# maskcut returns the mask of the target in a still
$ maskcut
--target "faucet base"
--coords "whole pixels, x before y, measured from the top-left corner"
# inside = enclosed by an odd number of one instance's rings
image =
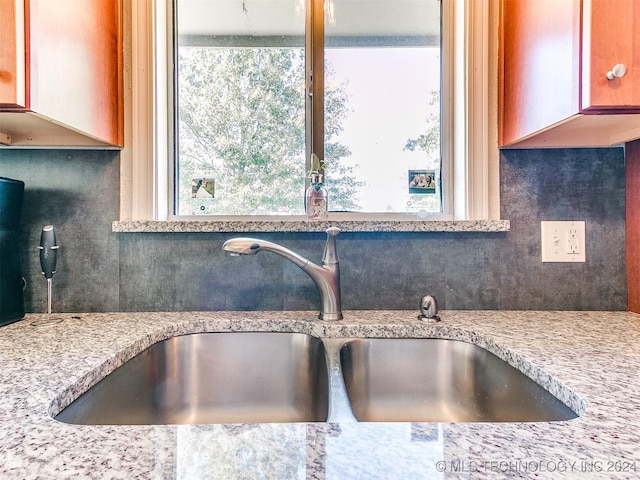
[[[342,312],[334,313],[328,313],[320,312],[319,316],[317,317],[321,320],[326,320],[330,321],[335,320],[342,320],[343,316]]]

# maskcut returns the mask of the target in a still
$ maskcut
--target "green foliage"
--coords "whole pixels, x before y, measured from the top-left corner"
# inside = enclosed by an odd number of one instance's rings
[[[251,48],[190,48],[179,50],[179,176],[180,214],[190,214],[190,198],[192,178],[214,177],[216,187],[212,213],[237,215],[302,214],[305,185],[305,102],[304,53],[298,49]],[[344,177],[332,187],[330,202],[349,204],[355,196],[356,181],[349,178],[351,169],[342,165],[341,159],[351,154],[348,148],[331,142],[331,137],[341,130],[340,124],[346,113],[346,94],[338,89],[327,96],[326,123],[331,126],[325,138],[328,169]]]

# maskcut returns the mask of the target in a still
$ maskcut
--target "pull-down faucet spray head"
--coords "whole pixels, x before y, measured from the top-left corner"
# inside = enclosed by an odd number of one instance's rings
[[[336,237],[341,231],[335,227],[331,227],[326,231],[327,237],[323,257],[323,265],[319,266],[289,249],[275,243],[259,239],[242,237],[234,238],[226,241],[223,245],[223,250],[230,252],[231,256],[248,255],[254,255],[264,250],[275,253],[289,260],[309,275],[318,288],[321,299],[321,310],[318,318],[325,320],[342,320],[339,264],[336,246]]]

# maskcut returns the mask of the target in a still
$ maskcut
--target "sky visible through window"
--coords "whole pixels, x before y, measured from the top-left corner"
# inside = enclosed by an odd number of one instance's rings
[[[416,138],[427,130],[427,119],[430,114],[439,115],[439,105],[429,106],[433,91],[440,90],[440,48],[389,48],[352,48],[332,49],[326,50],[326,59],[335,72],[335,82],[346,82],[351,112],[343,122],[344,129],[339,138],[340,143],[348,145],[353,154],[344,161],[357,167],[357,178],[366,182],[360,193],[360,202],[363,212],[407,212],[407,202],[411,200],[408,193],[407,170],[440,169],[439,157],[417,150],[412,152],[404,149],[407,140]]]

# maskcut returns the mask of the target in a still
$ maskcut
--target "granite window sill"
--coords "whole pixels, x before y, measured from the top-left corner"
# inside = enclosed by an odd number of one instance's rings
[[[346,232],[484,232],[488,233],[501,232],[508,232],[510,228],[510,220],[476,220],[460,221],[438,220],[415,221],[411,220],[383,220],[379,221],[343,220],[330,221],[282,220],[224,220],[220,221],[198,220],[163,221],[113,221],[112,226],[112,231],[118,233],[179,233],[202,232],[323,232],[332,225]]]

